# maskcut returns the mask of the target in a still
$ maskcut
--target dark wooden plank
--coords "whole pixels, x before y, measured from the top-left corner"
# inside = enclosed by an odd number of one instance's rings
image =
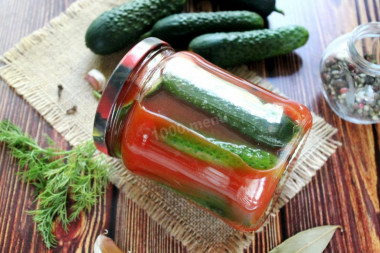
[[[269,21],[271,28],[287,24],[302,24],[310,30],[310,40],[306,46],[291,54],[253,64],[252,68],[260,74],[266,77],[282,91],[292,98],[304,103],[339,129],[338,139],[342,141],[344,145],[326,164],[307,187],[290,202],[275,219],[274,227],[259,234],[247,252],[265,252],[284,239],[302,230],[319,225],[332,224],[340,224],[346,229],[344,233],[335,236],[326,252],[375,252],[380,248],[379,237],[379,183],[378,174],[380,159],[379,126],[360,126],[344,122],[334,115],[323,99],[319,84],[318,70],[319,60],[324,48],[336,37],[351,30],[359,23],[379,20],[379,0],[359,1],[355,0],[328,1],[278,0],[278,6],[286,11],[286,16],[275,14],[270,16]],[[123,250],[135,252],[183,252],[187,251],[180,243],[170,236],[142,210],[120,193],[110,189],[105,200],[89,216],[80,236],[55,251],[90,251],[96,235],[106,228],[110,228],[110,233]],[[32,187],[20,183],[16,178],[17,165],[14,160],[9,156],[5,147],[0,145],[0,252],[41,252],[45,251],[31,218],[24,212],[36,206],[31,202],[33,191]],[[70,4],[71,0],[54,2],[46,0],[20,1],[12,1],[0,0],[0,23],[5,24],[0,29],[0,53],[4,52],[25,35],[42,26]],[[8,118],[22,127],[43,143],[42,133],[47,133],[63,147],[67,147],[65,141],[32,109],[1,81],[0,88],[0,119]],[[207,1],[189,1],[187,8],[192,11],[217,9]],[[117,208],[112,210],[111,202],[117,199]]]
[[[278,5],[286,11],[286,18],[276,15],[270,16],[270,22],[272,27],[290,24],[302,24],[310,31],[310,39],[306,46],[298,50],[293,54],[265,61],[265,70],[260,66],[256,68],[264,74],[274,84],[287,95],[305,104],[339,130],[337,137],[343,144],[336,154],[326,163],[309,185],[298,194],[282,211],[283,236],[286,238],[302,230],[316,226],[328,224],[339,224],[344,228],[344,232],[336,234],[326,252],[378,252],[380,248],[379,203],[379,180],[378,175],[379,161],[375,159],[379,152],[379,146],[374,144],[379,141],[379,135],[375,136],[371,126],[357,125],[340,120],[330,109],[322,96],[319,78],[319,61],[324,50],[330,42],[339,36],[352,30],[358,25],[374,20],[379,11],[373,4],[379,1],[304,1],[300,0],[292,1],[278,0]]]
[[[32,203],[34,191],[32,186],[20,182],[16,175],[19,168],[16,160],[9,155],[8,150],[4,145],[0,143],[0,229],[0,252],[49,252],[45,247],[37,231],[31,216],[27,215],[26,211],[35,209],[36,203]],[[0,37],[0,55],[10,48],[22,38],[35,30],[47,24],[50,19],[56,16],[68,6],[72,1],[56,1],[44,0],[22,1],[11,1],[1,0],[0,5]],[[18,125],[25,131],[36,137],[39,143],[46,145],[43,134],[47,134],[63,148],[67,148],[67,142],[43,120],[37,112],[11,90],[4,82],[0,80],[0,120],[6,118]],[[60,235],[60,241],[58,247],[51,252],[92,252],[94,240],[98,234],[108,227],[111,219],[109,215],[111,206],[112,190],[112,185],[104,200],[97,205],[89,215],[83,217],[81,221],[82,226],[72,226],[69,235]]]

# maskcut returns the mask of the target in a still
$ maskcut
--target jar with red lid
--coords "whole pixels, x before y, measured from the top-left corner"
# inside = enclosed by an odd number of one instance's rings
[[[94,139],[97,148],[104,153],[121,159],[127,169],[140,176],[150,179],[171,189],[190,201],[217,216],[235,228],[242,231],[254,231],[264,222],[280,192],[282,183],[310,130],[312,123],[311,114],[305,106],[277,95],[215,66],[194,53],[184,51],[176,53],[167,43],[154,38],[147,38],[131,49],[115,69],[101,98],[95,118]]]

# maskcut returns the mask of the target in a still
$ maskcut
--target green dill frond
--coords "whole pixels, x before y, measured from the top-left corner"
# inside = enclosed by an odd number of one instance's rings
[[[60,223],[65,231],[67,231],[69,223],[77,219],[82,211],[89,212],[104,194],[108,183],[107,175],[108,165],[102,155],[94,157],[96,149],[92,141],[89,141],[75,147],[71,150],[65,151],[56,147],[56,143],[48,137],[47,141],[50,147],[44,148],[40,147],[35,140],[28,135],[25,135],[22,130],[8,121],[2,121],[0,124],[0,141],[6,144],[10,150],[11,154],[19,161],[20,168],[19,175],[23,181],[30,183],[36,187],[36,197],[35,201],[38,201],[37,209],[27,213],[33,215],[33,219],[37,224],[37,228],[41,234],[47,248],[55,247],[57,242],[56,238],[52,232],[53,228],[54,220]],[[71,206],[69,211],[67,205],[69,198],[74,202]]]

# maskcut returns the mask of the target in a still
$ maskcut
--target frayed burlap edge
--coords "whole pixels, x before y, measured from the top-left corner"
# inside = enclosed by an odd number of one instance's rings
[[[0,69],[0,76],[35,108],[70,144],[75,145],[91,138],[86,131],[77,127],[64,119],[64,112],[54,106],[54,101],[49,100],[47,96],[30,84],[30,80],[23,73],[15,63],[27,50],[37,44],[43,43],[54,36],[54,32],[76,15],[78,11],[93,3],[93,0],[81,0],[71,5],[67,11],[51,21],[50,24],[25,38],[17,45],[3,55],[0,59],[4,64]],[[110,180],[131,199],[147,212],[149,216],[160,224],[172,235],[186,245],[189,251],[215,252],[220,250],[234,252],[241,250],[249,246],[252,241],[253,233],[238,233],[232,234],[228,242],[215,248],[214,245],[209,245],[194,232],[189,224],[184,224],[183,220],[168,207],[154,192],[150,191],[147,183],[127,172],[119,161],[110,159],[110,163],[114,164],[114,168],[110,173]],[[283,190],[273,210],[273,215],[305,186],[329,157],[333,154],[340,143],[330,138],[338,131],[319,117],[313,114],[314,123],[313,130],[320,138],[319,144],[310,149],[298,159],[294,165],[295,169],[291,172]],[[271,84],[262,80],[254,73],[245,67],[230,70],[234,73],[266,88],[272,90]]]
[[[65,112],[53,106],[55,102],[49,99],[47,95],[34,87],[39,84],[31,85],[29,80],[15,63],[25,52],[35,45],[40,44],[47,44],[50,38],[54,38],[55,31],[59,30],[65,23],[70,22],[71,18],[76,16],[81,9],[85,8],[94,2],[93,0],[81,0],[70,5],[66,12],[62,13],[58,16],[50,21],[48,25],[34,32],[30,35],[24,38],[13,48],[0,57],[0,61],[6,65],[0,67],[0,77],[7,82],[9,86],[13,87],[18,94],[22,96],[30,104],[60,133],[64,136],[67,141],[72,145],[76,145],[93,137],[82,129],[75,128],[73,122],[67,122],[64,118]]]

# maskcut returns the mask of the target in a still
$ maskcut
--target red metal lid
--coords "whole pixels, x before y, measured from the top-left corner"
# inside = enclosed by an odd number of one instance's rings
[[[93,134],[94,143],[98,150],[108,155],[114,155],[107,143],[107,131],[109,130],[113,116],[117,107],[117,99],[119,95],[123,90],[128,88],[127,82],[126,82],[133,70],[145,57],[150,51],[162,46],[168,46],[168,44],[156,38],[151,37],[143,40],[133,47],[123,58],[115,69],[110,78],[99,102],[95,118]]]

